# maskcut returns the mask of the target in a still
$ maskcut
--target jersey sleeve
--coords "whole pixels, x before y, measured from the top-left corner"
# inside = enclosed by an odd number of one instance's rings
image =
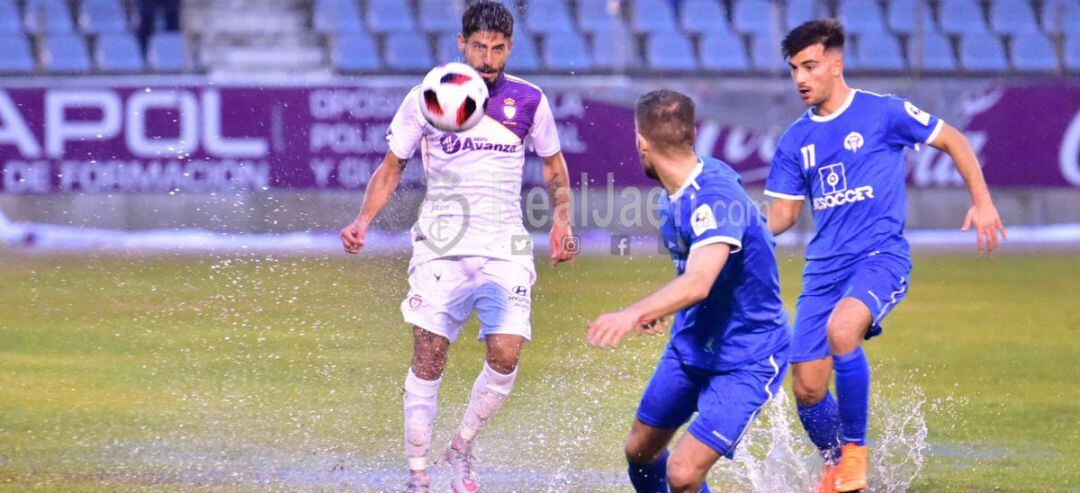
[[[401,160],[408,160],[414,155],[422,140],[424,129],[424,122],[423,117],[420,113],[418,96],[419,90],[414,88],[407,94],[392,120],[387,130],[386,137],[390,151]]]
[[[888,138],[890,143],[910,147],[914,147],[924,143],[929,144],[937,137],[944,125],[943,120],[920,109],[910,102],[896,97],[889,97],[887,104],[887,111],[890,131]]]
[[[731,246],[731,254],[741,250],[743,237],[752,216],[757,210],[753,204],[737,198],[739,194],[729,193],[724,189],[732,185],[726,185],[713,192],[700,195],[690,205],[691,209],[688,224],[690,225],[688,243],[690,251],[713,243],[725,243]]]
[[[770,197],[789,200],[804,200],[809,193],[805,176],[798,161],[793,158],[784,144],[782,139],[773,157],[768,177],[766,181],[764,194]],[[813,152],[811,145],[806,152]]]
[[[542,95],[537,107],[529,133],[535,153],[539,156],[545,158],[550,157],[561,151],[561,145],[559,139],[557,127],[546,95]]]

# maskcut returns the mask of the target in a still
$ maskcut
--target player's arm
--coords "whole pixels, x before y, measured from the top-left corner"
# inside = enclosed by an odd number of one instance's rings
[[[775,198],[770,202],[767,217],[767,226],[774,236],[782,233],[788,230],[796,224],[801,213],[804,201]]]
[[[684,273],[654,293],[620,311],[602,315],[590,324],[588,336],[589,343],[598,347],[615,347],[629,333],[643,330],[644,326],[651,324],[655,321],[699,302],[705,299],[723,268],[731,252],[731,246],[722,242],[714,242],[691,250]]]
[[[549,195],[553,205],[552,214],[552,224],[550,236],[551,262],[553,266],[565,261],[572,260],[576,252],[577,244],[571,240],[572,234],[570,217],[571,193],[568,168],[562,153],[558,152],[551,156],[543,158],[543,173]]]
[[[998,232],[1002,239],[1006,239],[1006,232],[998,212],[994,204],[977,158],[967,138],[956,128],[946,123],[942,123],[943,127],[937,136],[929,144],[948,154],[966,184],[972,199],[972,206],[968,211],[961,229],[967,232],[973,225],[977,233],[978,250],[990,252],[999,247]]]
[[[386,155],[372,176],[367,186],[360,211],[352,223],[341,230],[340,235],[344,247],[347,253],[356,254],[363,248],[367,229],[387,204],[400,183],[405,166],[406,161],[399,158],[392,152],[388,151]]]

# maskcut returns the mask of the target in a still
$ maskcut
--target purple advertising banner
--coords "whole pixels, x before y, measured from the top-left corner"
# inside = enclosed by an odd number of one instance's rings
[[[68,88],[59,86],[0,89],[0,194],[81,193],[208,193],[281,189],[362,189],[386,151],[384,132],[406,90],[402,88],[315,87],[277,87],[192,85],[186,86]],[[949,122],[965,130],[981,160],[988,182],[995,187],[1080,187],[1080,85],[1001,86],[962,103],[962,120]],[[642,174],[634,146],[632,107],[594,100],[574,90],[548,92],[559,127],[563,150],[578,186],[584,179],[592,186],[655,185]],[[742,173],[747,184],[763,183],[776,140],[786,121],[768,129],[735,127],[702,120],[696,147],[729,163]],[[932,149],[909,154],[909,184],[919,187],[959,186],[961,182],[947,157]],[[526,169],[527,184],[540,181],[539,169]],[[423,176],[414,172],[412,186]]]

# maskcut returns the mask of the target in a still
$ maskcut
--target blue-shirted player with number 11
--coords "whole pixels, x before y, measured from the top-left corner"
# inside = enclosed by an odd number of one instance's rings
[[[850,89],[843,79],[844,28],[834,20],[813,20],[798,27],[785,36],[782,49],[803,102],[811,108],[781,136],[764,192],[773,198],[767,222],[773,234],[779,234],[795,224],[805,201],[810,203],[817,232],[807,249],[802,293],[797,302],[791,358],[795,394],[801,422],[827,462],[819,492],[847,492],[867,489],[867,451],[866,438],[871,367],[860,345],[864,339],[879,334],[884,317],[906,296],[911,266],[908,244],[903,236],[905,217],[905,175],[903,149],[926,143],[949,154],[971,193],[973,203],[961,229],[977,228],[979,250],[993,251],[1006,234],[970,145],[959,131],[903,99]],[[835,368],[836,399],[829,392],[829,384]]]

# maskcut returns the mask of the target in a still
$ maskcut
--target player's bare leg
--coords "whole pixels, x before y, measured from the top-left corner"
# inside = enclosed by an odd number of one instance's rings
[[[685,433],[676,446],[669,459],[667,467],[667,473],[669,486],[672,493],[696,493],[702,490],[709,470],[719,459],[721,455],[710,447],[689,433]]]
[[[429,482],[427,472],[427,454],[430,448],[433,424],[437,411],[437,397],[442,374],[447,360],[449,342],[447,338],[414,326],[413,331],[413,352],[412,363],[405,381],[404,392],[404,416],[405,422],[406,456],[409,462],[410,478],[406,486],[408,492],[428,492]]]
[[[835,400],[829,392],[829,384],[832,378],[832,357],[825,357],[820,359],[792,364],[792,387],[796,400],[800,419],[814,444],[819,450],[824,460],[823,470],[820,483],[815,493],[831,493],[835,491],[834,469],[839,458],[839,425]]]
[[[483,369],[474,384],[462,424],[444,456],[455,472],[451,485],[455,492],[473,492],[479,489],[478,477],[474,467],[475,459],[471,449],[477,435],[501,407],[512,390],[517,374],[518,363],[525,338],[517,335],[503,334],[492,334],[485,337],[487,356]]]
[[[635,418],[624,446],[630,479],[636,491],[666,491],[667,475],[667,447],[677,430],[656,428],[645,424]]]
[[[869,408],[870,374],[869,364],[860,345],[873,322],[869,308],[858,299],[849,297],[841,300],[831,314],[827,324],[828,340],[836,375],[837,400],[841,425],[841,440],[843,444],[840,461],[835,472],[835,486],[837,492],[849,492],[867,489],[868,452],[865,441]]]

